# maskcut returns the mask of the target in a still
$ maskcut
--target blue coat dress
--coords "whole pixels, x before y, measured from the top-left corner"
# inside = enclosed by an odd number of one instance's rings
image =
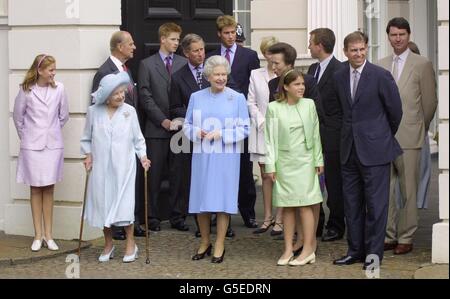
[[[192,160],[192,173],[189,207],[189,213],[223,212],[230,214],[238,214],[237,208],[240,167],[240,154],[244,148],[244,139],[248,136],[250,120],[246,101],[243,95],[227,88],[222,93],[214,94],[207,88],[192,94],[189,103],[183,130],[185,134],[194,144]],[[221,130],[221,139],[214,141],[200,140],[199,135],[200,130],[210,131]]]

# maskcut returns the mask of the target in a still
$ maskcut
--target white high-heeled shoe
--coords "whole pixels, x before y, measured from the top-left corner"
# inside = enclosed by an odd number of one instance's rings
[[[280,266],[284,266],[288,265],[291,260],[293,257],[293,256],[292,254],[289,258],[285,259],[281,259],[281,258],[277,261],[277,265]]]
[[[289,262],[289,265],[292,266],[303,266],[307,264],[311,264],[315,263],[315,256],[316,258],[314,251],[313,253],[304,259],[302,260],[295,259]]]
[[[98,259],[99,262],[107,262],[111,259],[114,258],[114,254],[115,246],[113,246],[109,253],[100,255]]]
[[[123,258],[123,262],[126,263],[134,262],[138,257],[138,249],[137,245],[135,245],[135,249],[133,254],[129,255],[125,255]]]
[[[58,251],[59,249],[59,248],[53,239],[47,240],[45,238],[43,239],[44,243],[44,244],[49,250],[54,251]]]
[[[41,249],[43,241],[43,239],[39,239],[41,240],[34,240],[31,246],[31,250],[35,252],[39,251]]]

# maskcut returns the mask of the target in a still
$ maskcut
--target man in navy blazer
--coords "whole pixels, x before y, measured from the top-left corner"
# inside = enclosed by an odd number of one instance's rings
[[[319,61],[311,65],[308,71],[309,75],[315,78],[320,96],[320,103],[323,111],[322,120],[320,124],[320,132],[324,156],[325,168],[325,181],[327,192],[327,206],[330,212],[328,221],[326,225],[327,231],[323,234],[322,239],[324,242],[337,240],[343,237],[345,230],[344,202],[342,192],[342,178],[340,160],[340,135],[342,123],[342,111],[340,102],[336,95],[335,90],[334,73],[343,67],[342,63],[334,57],[333,53],[336,39],[333,31],[327,28],[318,28],[310,32],[310,39],[309,46],[311,57]],[[322,225],[325,215],[321,213],[319,220],[319,226],[318,231],[322,229]]]
[[[344,51],[350,63],[334,74],[337,95],[341,103],[343,114],[343,120],[341,134],[341,152],[340,156],[342,165],[344,205],[347,228],[348,249],[347,255],[334,261],[334,265],[348,265],[359,262],[364,262],[364,269],[374,269],[379,267],[383,258],[385,233],[387,221],[389,200],[390,164],[403,152],[395,138],[402,116],[402,106],[398,88],[390,72],[370,63],[366,59],[368,47],[365,35],[360,32],[355,32],[348,35],[344,41]]]
[[[218,35],[221,41],[221,47],[209,53],[208,57],[215,55],[219,55],[224,57],[230,62],[231,68],[231,75],[236,85],[235,90],[243,94],[247,98],[251,71],[260,68],[260,61],[256,52],[250,49],[242,47],[236,44],[236,35],[237,23],[231,15],[219,16],[216,22]],[[248,139],[245,139],[245,151],[241,156],[239,192],[239,196],[238,200],[239,206],[239,210],[246,226],[250,228],[256,228],[257,224],[255,218],[255,214],[256,190],[253,177],[253,169],[248,150]]]

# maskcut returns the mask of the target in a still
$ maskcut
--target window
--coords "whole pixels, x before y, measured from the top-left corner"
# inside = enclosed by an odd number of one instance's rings
[[[250,4],[251,0],[232,0],[234,1],[233,12],[235,18],[238,23],[242,26],[245,38],[244,46],[249,47],[250,47],[251,43],[251,24],[250,17],[251,19],[250,8]]]

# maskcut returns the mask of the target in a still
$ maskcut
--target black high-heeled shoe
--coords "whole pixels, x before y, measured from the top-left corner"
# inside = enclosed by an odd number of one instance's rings
[[[223,256],[217,257],[213,256],[211,262],[212,263],[222,263],[224,259],[225,252],[225,248],[222,255]]]
[[[210,256],[211,254],[212,248],[212,244],[210,244],[206,250],[202,253],[198,253],[193,256],[192,259],[193,260],[199,260],[204,259],[205,255],[206,255]]]
[[[272,217],[271,216],[268,220],[264,220],[262,226],[253,231],[253,234],[261,234],[266,232],[270,227],[275,225],[275,219]]]

